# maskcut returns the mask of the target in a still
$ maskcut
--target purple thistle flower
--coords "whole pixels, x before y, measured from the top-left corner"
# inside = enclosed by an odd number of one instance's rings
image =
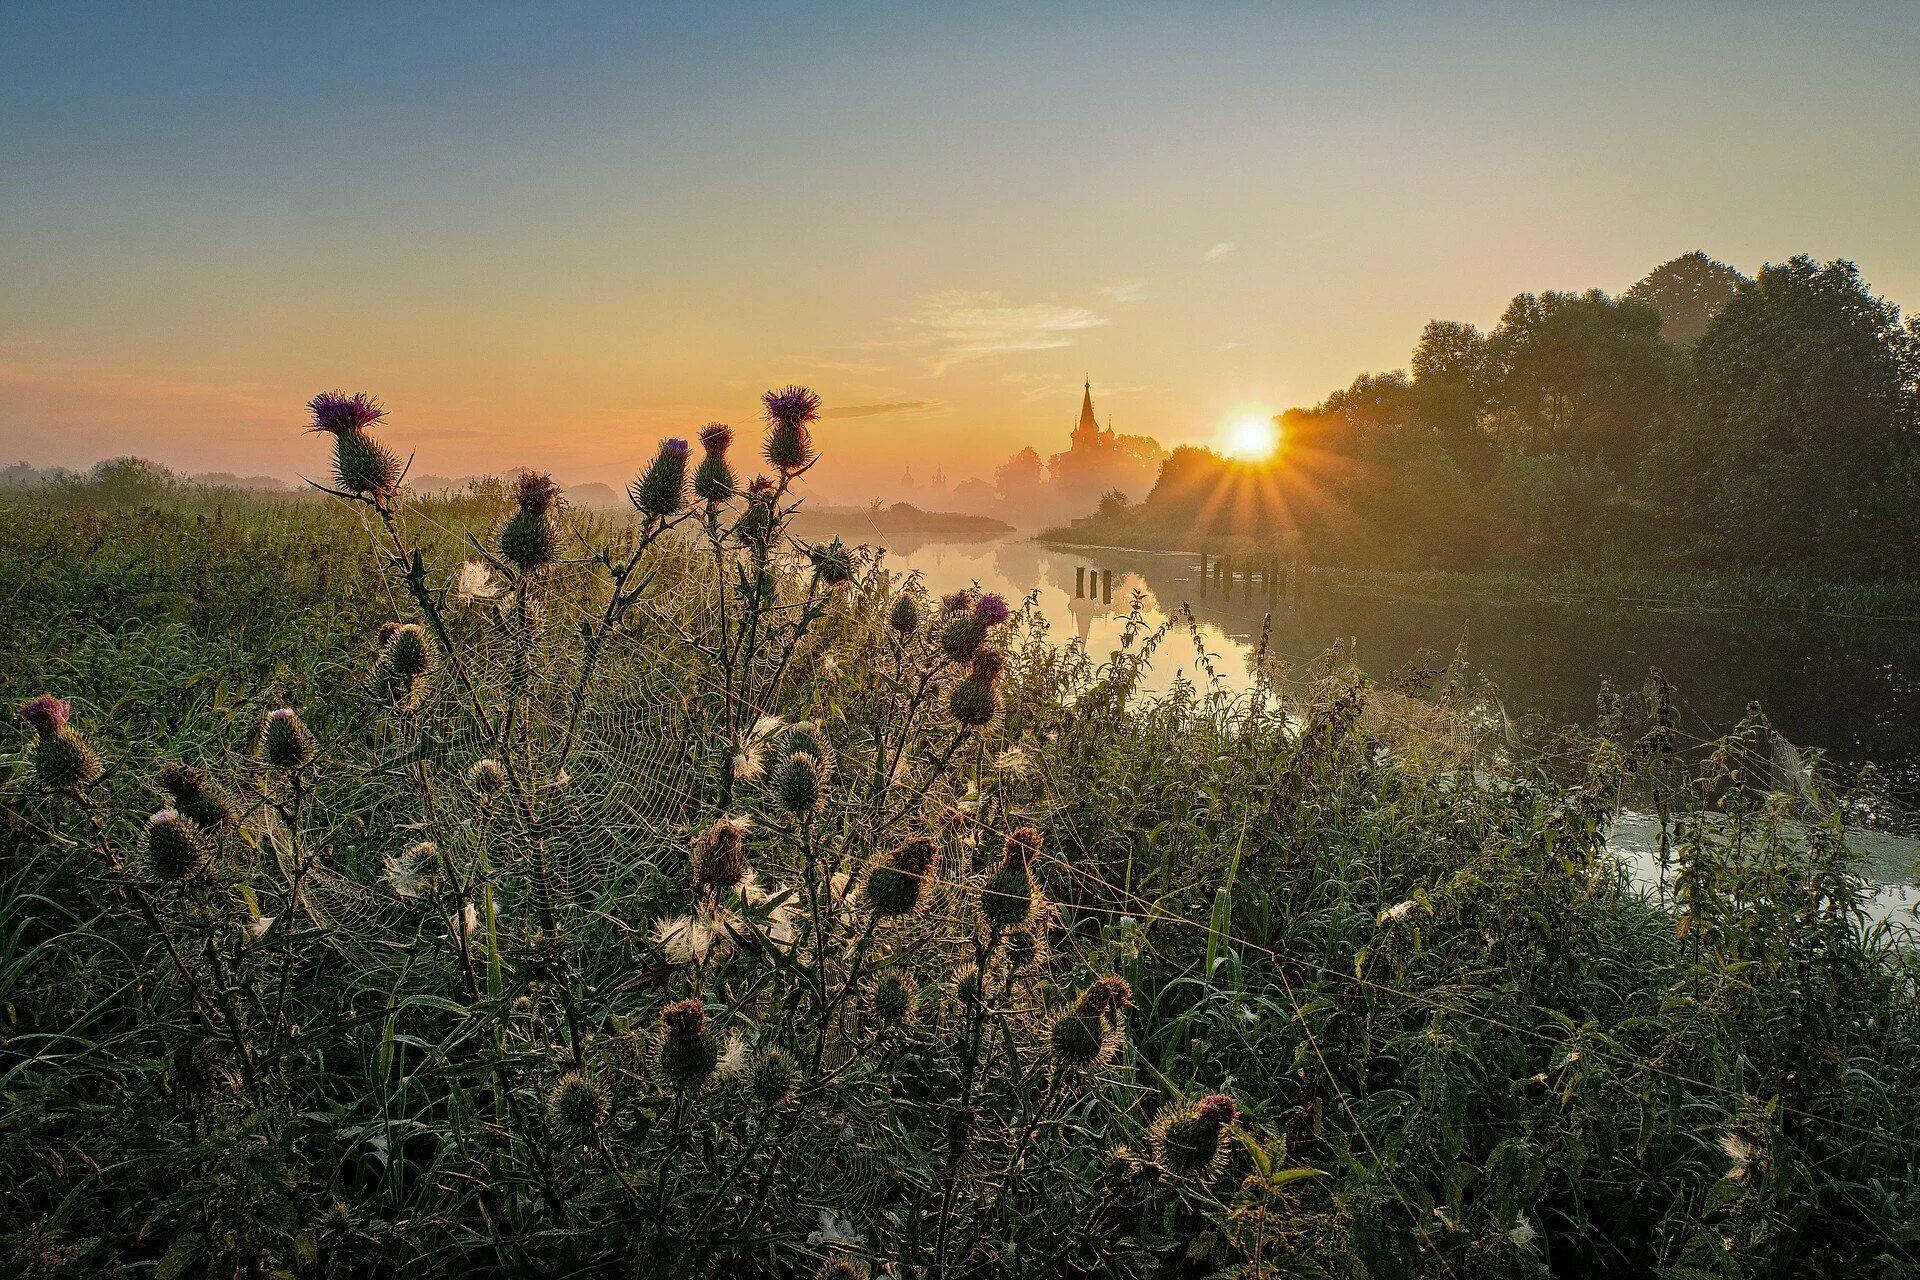
[[[732,439],[732,429],[725,424],[713,423],[703,428],[699,438],[704,449],[710,453],[722,453],[730,446]]]
[[[816,419],[819,412],[819,397],[807,388],[797,385],[790,385],[782,390],[765,393],[763,400],[769,421],[790,428],[802,426]]]
[[[974,617],[989,626],[998,625],[1007,621],[1010,616],[1010,610],[1003,598],[997,594],[989,593],[981,596],[973,605]]]
[[[362,430],[382,420],[387,413],[375,398],[365,393],[356,393],[351,396],[338,392],[318,394],[307,403],[314,419],[310,431],[338,433]]]
[[[24,704],[19,710],[18,714],[21,721],[42,736],[51,736],[67,726],[70,716],[70,705],[65,701],[44,694]]]
[[[680,458],[685,458],[691,449],[686,439],[670,438],[663,441],[660,448],[662,454],[669,455]]]

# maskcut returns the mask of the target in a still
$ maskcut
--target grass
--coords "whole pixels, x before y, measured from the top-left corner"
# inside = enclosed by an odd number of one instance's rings
[[[660,509],[627,522],[524,519],[551,540],[506,537],[511,500],[238,502],[0,510],[1,679],[14,699],[58,693],[104,772],[68,786],[25,730],[0,758],[1,1248],[16,1275],[526,1274],[1175,1276],[1910,1275],[1920,1254],[1920,1057],[1912,959],[1866,918],[1858,859],[1836,826],[1800,831],[1741,773],[1741,734],[1703,765],[1681,766],[1657,728],[1585,741],[1585,767],[1557,781],[1397,747],[1367,685],[1347,669],[1236,698],[1206,685],[1146,698],[1136,683],[1162,636],[1137,626],[1113,656],[1056,647],[1035,612],[932,599],[879,566],[782,534],[803,463],[763,494],[697,501],[665,454],[647,468]],[[1606,816],[1629,778],[1655,784],[1670,825],[1676,896],[1656,904],[1633,892],[1601,847]],[[202,769],[233,813],[196,834],[203,859],[177,879],[151,831],[167,763]],[[311,760],[261,726],[274,708],[294,708],[318,744]],[[451,589],[462,561],[483,561],[496,594],[467,599]],[[432,660],[418,673],[386,622],[417,626]]]

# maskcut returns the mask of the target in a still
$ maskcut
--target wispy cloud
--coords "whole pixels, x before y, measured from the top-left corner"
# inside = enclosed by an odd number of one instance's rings
[[[1242,348],[1245,344],[1238,341],[1227,341],[1220,344],[1219,349],[1220,352],[1227,352]]]
[[[1148,296],[1146,292],[1148,281],[1144,278],[1133,278],[1115,282],[1102,287],[1097,291],[1104,297],[1117,304],[1139,301]]]
[[[823,419],[858,418],[895,414],[925,412],[939,407],[940,401],[911,401],[843,406],[823,409],[820,415]]]
[[[926,296],[910,321],[932,349],[932,369],[937,375],[958,362],[1000,354],[1056,349],[1071,345],[1077,333],[1108,324],[1110,320],[1086,308],[1048,303],[1014,304],[991,292],[949,291]]]
[[[883,366],[875,363],[843,361],[801,356],[785,356],[784,361],[808,368],[852,374],[871,374],[885,371]]]
[[[1236,247],[1232,242],[1217,242],[1202,255],[1201,262],[1206,263],[1216,262],[1234,252]]]

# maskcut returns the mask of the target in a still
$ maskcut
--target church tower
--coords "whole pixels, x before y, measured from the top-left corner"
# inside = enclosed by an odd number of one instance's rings
[[[1090,378],[1083,384],[1083,402],[1078,421],[1073,433],[1071,442],[1073,449],[1082,451],[1094,449],[1112,440],[1111,428],[1103,434],[1098,424],[1091,401],[1090,384]]]

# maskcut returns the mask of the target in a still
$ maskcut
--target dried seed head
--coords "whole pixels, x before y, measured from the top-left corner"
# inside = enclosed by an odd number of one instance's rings
[[[661,1013],[663,1031],[655,1055],[656,1070],[663,1084],[676,1092],[690,1092],[703,1086],[711,1079],[719,1063],[720,1047],[707,1029],[703,1006],[697,998],[687,998],[666,1006]]]
[[[284,771],[296,771],[305,767],[313,761],[317,749],[315,739],[295,711],[288,707],[272,711],[267,718],[262,744],[263,757],[271,766]]]
[[[181,882],[197,877],[207,869],[208,863],[206,844],[197,826],[172,808],[163,808],[149,817],[144,832],[144,846],[147,866],[154,879],[164,882]]]
[[[1227,1152],[1222,1141],[1223,1131],[1235,1118],[1236,1108],[1231,1098],[1221,1095],[1212,1095],[1190,1109],[1175,1107],[1165,1108],[1148,1131],[1157,1162],[1170,1173],[1180,1176],[1212,1176],[1224,1166]]]
[[[507,779],[505,770],[498,760],[488,757],[476,761],[469,769],[467,774],[469,785],[483,797],[492,797],[504,789]]]
[[[858,1259],[845,1255],[835,1255],[827,1260],[816,1274],[816,1280],[870,1280],[870,1269],[866,1263]]]
[[[737,821],[723,817],[696,836],[691,864],[695,888],[718,894],[736,887],[746,877],[748,866],[745,850],[745,827]]]
[[[557,1083],[549,1095],[549,1109],[556,1126],[574,1138],[584,1138],[594,1133],[606,1119],[609,1107],[608,1093],[599,1083],[579,1072],[570,1072]]]

